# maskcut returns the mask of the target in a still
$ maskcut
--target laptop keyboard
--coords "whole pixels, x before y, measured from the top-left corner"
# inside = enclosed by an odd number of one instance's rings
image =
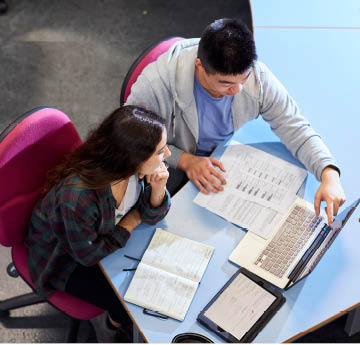
[[[302,206],[296,205],[288,216],[286,220],[271,241],[255,261],[255,265],[262,268],[280,278],[282,278],[285,273],[315,230],[315,229],[321,221],[323,217],[316,217],[315,213]]]

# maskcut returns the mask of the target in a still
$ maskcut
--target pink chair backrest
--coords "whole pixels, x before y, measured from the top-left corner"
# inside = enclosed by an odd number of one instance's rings
[[[0,143],[0,243],[5,246],[12,246],[22,243],[32,211],[41,193],[47,171],[62,159],[68,153],[72,151],[81,144],[81,140],[70,119],[61,111],[51,108],[42,108],[31,113],[18,123],[14,128],[10,130]]]
[[[131,66],[130,71],[130,75],[127,75],[124,82],[126,83],[123,98],[123,103],[125,104],[128,97],[130,93],[132,85],[134,84],[144,68],[149,64],[157,60],[159,56],[166,52],[174,43],[178,41],[184,39],[181,37],[175,37],[162,41],[157,44],[148,52],[145,51],[144,56],[140,55],[140,61],[136,60],[134,64],[136,64]]]

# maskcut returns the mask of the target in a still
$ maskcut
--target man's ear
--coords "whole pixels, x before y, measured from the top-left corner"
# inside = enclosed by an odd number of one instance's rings
[[[200,59],[198,58],[196,58],[195,62],[195,66],[200,69],[203,69],[201,70],[205,71]]]

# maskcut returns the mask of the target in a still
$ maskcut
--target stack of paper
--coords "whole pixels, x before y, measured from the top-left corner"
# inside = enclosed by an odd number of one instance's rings
[[[251,146],[236,143],[232,143],[227,148],[220,160],[227,171],[225,175],[227,183],[224,187],[224,191],[207,195],[200,192],[193,201],[235,224],[247,229],[266,239],[268,238],[296,198],[296,194],[307,174],[305,170],[283,160]]]

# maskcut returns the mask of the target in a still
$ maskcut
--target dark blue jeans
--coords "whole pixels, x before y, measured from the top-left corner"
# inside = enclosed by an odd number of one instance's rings
[[[98,265],[87,267],[80,265],[79,264],[70,277],[66,285],[65,291],[70,294],[105,310],[109,312],[111,318],[115,321],[122,324],[123,327],[131,327],[132,322],[121,302]]]

